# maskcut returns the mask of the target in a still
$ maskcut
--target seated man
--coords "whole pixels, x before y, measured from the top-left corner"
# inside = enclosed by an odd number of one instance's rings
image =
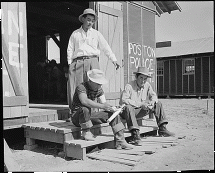
[[[136,74],[136,80],[134,80],[127,84],[126,85],[121,97],[120,104],[126,104],[126,105],[122,113],[121,112],[121,117],[125,119],[127,123],[129,131],[131,132],[133,139],[134,144],[137,145],[141,145],[141,141],[139,131],[139,127],[137,123],[136,117],[142,117],[146,115],[147,115],[148,111],[152,111],[155,115],[157,124],[159,128],[158,133],[161,136],[174,136],[174,133],[170,132],[166,129],[166,124],[168,124],[167,118],[166,117],[161,103],[158,99],[156,94],[153,90],[151,86],[147,81],[147,78],[151,78],[151,77],[147,68],[143,67],[139,67],[137,72],[133,73]]]
[[[76,87],[73,99],[72,107],[71,111],[72,111],[71,117],[70,118],[74,125],[82,128],[82,137],[86,140],[94,140],[94,136],[93,135],[90,131],[90,129],[93,125],[91,120],[94,119],[100,119],[103,121],[108,119],[113,113],[115,111],[113,107],[109,105],[106,101],[104,93],[101,86],[106,83],[108,82],[104,77],[103,73],[101,70],[97,69],[93,69],[89,71],[88,70],[87,74],[89,81],[81,83],[81,84]],[[125,128],[121,121],[120,116],[118,116],[115,118],[110,122],[116,143],[116,148],[119,149],[132,149],[133,147],[125,141],[123,128],[124,129]],[[92,110],[92,108],[96,108],[103,109],[106,111],[94,112]],[[97,98],[100,103],[96,102]]]

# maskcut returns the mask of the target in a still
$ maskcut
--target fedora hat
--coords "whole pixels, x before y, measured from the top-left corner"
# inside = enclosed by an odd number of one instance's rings
[[[95,21],[99,20],[98,19],[98,17],[93,9],[89,8],[84,10],[83,14],[82,13],[79,17],[79,21],[82,22],[82,19],[83,15],[87,14],[90,14],[95,16]]]
[[[140,73],[138,74],[142,74],[150,78],[152,78],[149,72],[148,68],[144,67],[138,67],[138,68],[137,72],[132,72],[135,74]]]
[[[108,83],[107,79],[104,78],[104,74],[101,70],[97,69],[91,69],[93,70],[89,70],[87,73],[88,78],[92,81],[99,84],[104,84]]]

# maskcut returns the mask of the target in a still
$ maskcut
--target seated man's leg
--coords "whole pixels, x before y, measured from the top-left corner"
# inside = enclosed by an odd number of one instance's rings
[[[159,100],[157,104],[156,102],[155,109],[155,117],[157,122],[158,128],[159,126],[158,134],[161,136],[174,136],[175,134],[171,132],[166,129],[166,125],[168,124],[168,121],[164,112],[164,110],[161,102]]]
[[[94,136],[93,135],[90,131],[90,129],[93,125],[90,119],[91,113],[90,108],[84,107],[80,107],[77,111],[73,113],[72,117],[72,121],[75,126],[83,128],[82,129],[82,136],[83,136],[85,140],[94,140]]]
[[[121,117],[125,119],[127,123],[128,128],[132,135],[133,141],[135,145],[141,145],[141,140],[139,131],[139,127],[137,123],[136,115],[138,115],[141,111],[143,109],[139,108],[136,109],[130,105],[126,105],[124,108],[123,112],[121,113]]]
[[[118,149],[131,149],[133,148],[132,145],[128,144],[125,140],[124,135],[124,128],[125,128],[121,121],[120,116],[117,116],[109,123],[112,128],[113,134],[114,134],[115,142],[116,142],[115,147]],[[99,120],[103,122],[106,121],[111,117],[113,113],[111,112],[101,111],[99,112],[94,112],[92,113],[92,117],[90,118],[97,119],[95,118],[101,119]]]

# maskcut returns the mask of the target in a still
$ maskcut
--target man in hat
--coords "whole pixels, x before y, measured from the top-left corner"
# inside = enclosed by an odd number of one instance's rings
[[[99,69],[99,63],[98,61],[101,49],[107,57],[111,60],[114,65],[118,68],[117,60],[109,45],[100,32],[92,28],[92,27],[97,20],[98,20],[98,16],[96,15],[94,10],[89,8],[90,9],[85,9],[83,13],[79,16],[79,20],[82,24],[82,26],[78,29],[73,32],[70,37],[69,40],[67,51],[67,57],[69,66],[68,89],[68,100],[70,109],[71,109],[73,96],[76,86],[83,82],[87,81],[87,76],[86,74],[88,70],[95,69]]]
[[[89,71],[88,70],[87,74],[89,81],[81,83],[81,84],[76,87],[75,93],[73,98],[71,119],[74,125],[82,128],[82,137],[86,140],[94,140],[95,137],[93,135],[90,131],[90,129],[94,124],[106,122],[107,119],[112,115],[115,110],[113,107],[106,102],[105,96],[101,86],[103,85],[101,84],[106,84],[108,81],[104,78],[104,74],[101,70],[97,69],[93,69]],[[110,123],[110,125],[114,134],[117,149],[132,149],[133,147],[125,141],[123,128],[124,129],[125,128],[121,121],[120,117],[118,115],[117,117],[113,119]],[[93,112],[92,108],[97,108],[105,110],[103,111],[97,112]],[[96,101],[98,98],[99,102]]]
[[[139,67],[137,71],[138,72],[134,72],[136,79],[132,81],[127,84],[126,85],[121,97],[120,104],[126,104],[126,105],[123,112],[122,111],[121,117],[125,119],[127,122],[128,128],[132,135],[134,144],[137,145],[141,145],[141,140],[139,131],[139,127],[137,123],[136,117],[142,117],[148,114],[149,111],[153,112],[155,116],[157,124],[159,128],[158,133],[161,136],[174,136],[174,133],[171,132],[166,129],[166,126],[168,123],[162,104],[158,99],[156,94],[153,90],[152,87],[147,81],[148,78],[151,78],[149,71],[146,67]]]

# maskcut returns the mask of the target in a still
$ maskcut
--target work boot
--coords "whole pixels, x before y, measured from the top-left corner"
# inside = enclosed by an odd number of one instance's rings
[[[71,117],[69,117],[69,118],[64,121],[68,122],[72,122]]]
[[[133,129],[129,132],[131,132],[132,138],[132,142],[131,143],[138,146],[142,146],[141,142],[142,143],[141,141],[140,134],[138,129]]]
[[[94,141],[95,139],[94,135],[91,133],[90,129],[84,129],[82,132],[82,136],[85,140],[90,141]]]
[[[127,143],[124,137],[124,132],[125,131],[121,130],[115,134],[115,141],[116,143],[115,148],[118,149],[124,149],[128,150],[133,148],[133,146]]]
[[[159,128],[158,132],[159,136],[169,137],[170,136],[175,136],[175,134],[174,133],[167,130],[166,127],[166,123],[164,123],[160,125]]]

